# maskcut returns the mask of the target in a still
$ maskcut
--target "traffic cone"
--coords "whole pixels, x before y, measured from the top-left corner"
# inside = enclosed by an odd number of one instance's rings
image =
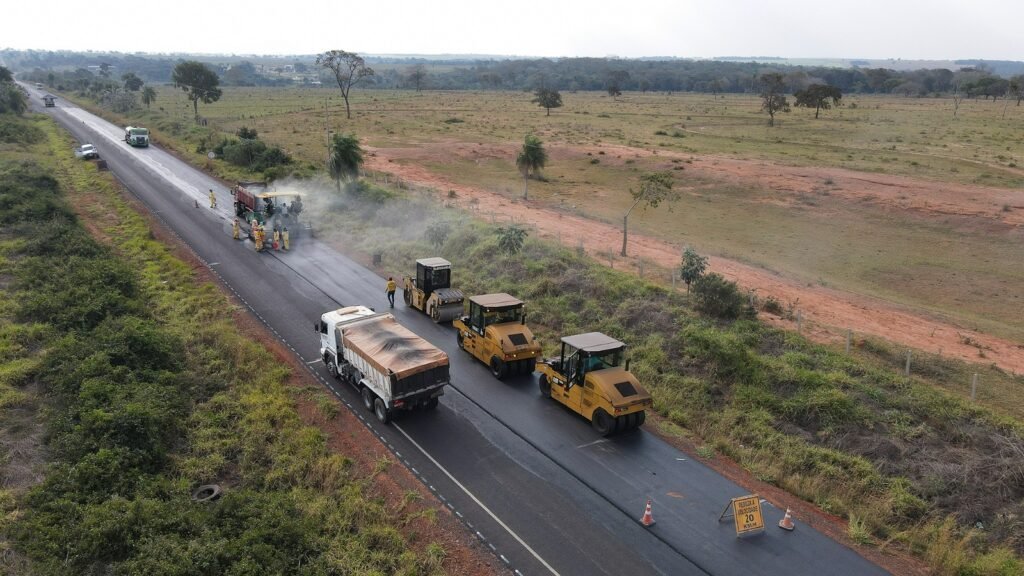
[[[648,527],[654,525],[655,521],[652,514],[652,504],[650,499],[648,499],[646,505],[645,511],[641,520],[642,526]]]
[[[784,517],[780,521],[778,525],[781,528],[788,531],[793,531],[795,528],[795,523],[793,522],[790,509],[787,508]]]

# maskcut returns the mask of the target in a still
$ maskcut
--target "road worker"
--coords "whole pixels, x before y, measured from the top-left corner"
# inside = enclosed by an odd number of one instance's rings
[[[280,229],[275,227],[273,233],[273,247],[274,251],[278,251],[280,249],[281,235]]]
[[[394,282],[393,277],[389,277],[386,286],[386,292],[389,303],[391,308],[394,308],[394,304],[395,294],[397,286],[395,280]]]
[[[215,209],[217,206],[216,196],[213,190],[211,188],[209,191],[210,208]]]
[[[255,248],[257,252],[261,252],[263,250],[264,234],[263,229],[258,222],[254,220],[253,223],[254,229],[253,233],[255,244]]]
[[[284,226],[282,233],[282,238],[284,250],[287,251],[290,249],[289,234],[288,228]]]
[[[239,218],[234,218],[232,225],[232,234],[234,240],[240,240],[240,231]]]

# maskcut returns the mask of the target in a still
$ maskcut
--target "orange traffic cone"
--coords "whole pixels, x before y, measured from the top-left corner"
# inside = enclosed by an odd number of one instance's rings
[[[648,527],[654,525],[655,521],[652,514],[652,504],[650,499],[648,499],[646,505],[645,511],[641,520],[642,526]]]
[[[790,509],[787,508],[784,517],[780,521],[778,525],[781,528],[788,531],[793,531],[795,528],[795,523],[793,522]]]

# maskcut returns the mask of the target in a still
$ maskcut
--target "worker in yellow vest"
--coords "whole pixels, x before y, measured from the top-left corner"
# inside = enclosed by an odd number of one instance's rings
[[[210,208],[214,209],[217,207],[216,196],[213,190],[211,188],[209,191]]]
[[[395,293],[397,286],[395,282],[392,277],[389,277],[386,287],[386,291],[389,302],[391,308],[394,308]]]
[[[280,229],[275,227],[273,233],[273,248],[276,252],[280,249],[281,235]]]
[[[263,229],[259,222],[254,220],[253,222],[254,230],[253,234],[255,243],[255,248],[257,252],[261,252],[263,250],[264,234]]]
[[[232,234],[234,240],[240,240],[240,227],[238,218],[234,218],[232,225]]]
[[[284,250],[287,251],[290,249],[289,234],[288,228],[284,226],[282,234],[282,238]]]

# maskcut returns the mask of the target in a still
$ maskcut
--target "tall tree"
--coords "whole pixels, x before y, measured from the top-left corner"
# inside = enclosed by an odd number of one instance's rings
[[[24,94],[18,86],[12,82],[0,82],[0,114],[4,114],[9,113],[17,115],[23,114],[27,108],[27,103]]]
[[[0,66],[0,82],[13,82],[13,76],[10,70],[4,66]]]
[[[219,88],[219,79],[216,73],[211,70],[203,63],[196,61],[184,61],[176,65],[172,73],[172,81],[174,86],[182,89],[193,103],[195,117],[198,119],[198,101],[207,104],[220,100],[222,92]]]
[[[146,105],[147,109],[150,107],[151,103],[155,102],[157,98],[157,94],[154,88],[147,86],[142,89],[141,94],[141,98],[142,102]]]
[[[840,89],[830,85],[812,84],[803,90],[799,90],[794,93],[795,106],[811,107],[815,107],[815,118],[819,118],[819,113],[821,109],[828,109],[834,106],[838,106],[842,97],[842,93]]]
[[[333,73],[346,105],[346,117],[351,119],[349,97],[351,89],[361,81],[375,75],[373,69],[366,66],[364,59],[355,53],[350,53],[343,50],[331,50],[318,55],[315,62],[317,66],[328,69]]]
[[[689,293],[691,284],[702,276],[707,269],[708,258],[700,255],[689,246],[684,251],[682,259],[680,274],[682,279],[687,287],[687,293]]]
[[[523,145],[517,156],[516,165],[524,178],[524,200],[528,198],[528,181],[531,175],[535,175],[538,171],[546,165],[547,159],[547,154],[540,139],[532,135],[526,135]]]
[[[1010,95],[1016,99],[1016,105],[1019,106],[1021,101],[1024,100],[1024,75],[1016,75],[1009,80],[1009,87]]]
[[[122,79],[124,82],[124,88],[129,91],[134,92],[139,91],[144,84],[143,80],[134,73],[133,72],[129,72],[122,75]]]
[[[623,217],[623,240],[621,256],[627,256],[628,222],[628,218],[631,212],[637,205],[642,204],[646,207],[657,208],[661,202],[676,202],[679,198],[679,194],[672,189],[674,180],[671,172],[656,172],[641,175],[639,187],[635,190],[629,190],[635,200]]]
[[[329,174],[337,182],[338,192],[342,191],[342,181],[351,182],[358,178],[360,168],[364,160],[364,151],[361,147],[359,141],[354,134],[350,135],[335,134],[332,139],[329,156],[328,169]]]
[[[562,99],[560,93],[556,90],[541,87],[535,93],[535,97],[531,102],[536,103],[540,106],[545,108],[547,112],[546,115],[550,116],[550,109],[554,108],[558,108],[562,106]]]
[[[417,92],[421,92],[426,80],[427,74],[425,65],[421,63],[417,63],[408,69],[406,75],[409,85],[413,86]]]
[[[784,94],[785,87],[784,76],[780,73],[767,73],[760,76],[761,91],[760,95],[762,99],[762,110],[767,111],[770,117],[769,126],[774,126],[774,117],[777,112],[789,112],[790,108],[787,98]]]
[[[628,71],[624,70],[613,70],[608,73],[606,87],[608,94],[614,98],[620,96],[625,85],[630,80],[630,75]]]

